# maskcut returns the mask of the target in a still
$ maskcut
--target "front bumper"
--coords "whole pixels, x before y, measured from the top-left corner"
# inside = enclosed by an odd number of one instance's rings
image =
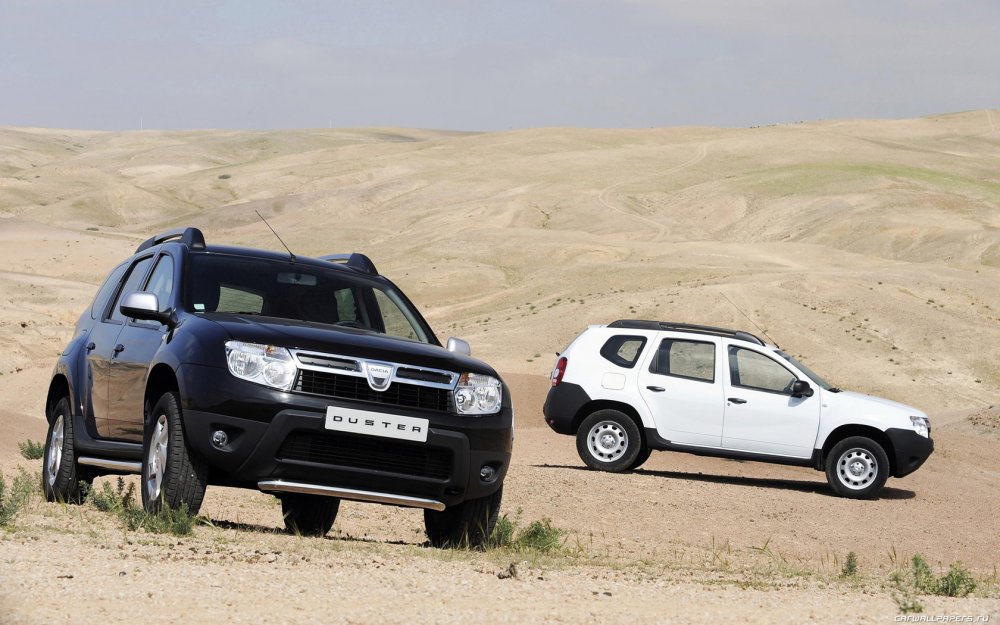
[[[509,466],[512,444],[512,412],[509,390],[504,386],[503,406],[497,415],[473,417],[279,391],[233,378],[225,369],[195,365],[184,365],[178,377],[186,382],[182,392],[186,441],[212,466],[211,481],[215,483],[257,488],[259,483],[299,483],[439,501],[450,506],[469,499],[490,495],[500,487]],[[424,443],[326,430],[326,411],[329,406],[424,418],[429,420],[427,439]],[[212,433],[221,429],[228,434],[228,443],[221,449],[211,444]],[[480,469],[487,464],[493,466],[496,475],[487,483],[480,478]]]
[[[934,450],[934,444],[932,438],[924,437],[909,429],[897,428],[886,429],[886,434],[892,445],[894,456],[894,469],[893,476],[899,479],[915,471],[924,463]]]

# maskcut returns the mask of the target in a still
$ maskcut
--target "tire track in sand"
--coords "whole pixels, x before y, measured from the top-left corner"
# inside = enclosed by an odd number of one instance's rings
[[[660,172],[655,175],[635,180],[615,183],[601,190],[598,195],[599,200],[607,209],[640,221],[655,228],[656,233],[651,241],[659,241],[669,232],[668,228],[656,220],[612,204],[608,200],[609,195],[624,185],[641,181],[648,180],[679,171],[697,164],[706,158],[709,146],[716,142],[710,141],[701,143],[698,147],[697,154],[689,160]]]

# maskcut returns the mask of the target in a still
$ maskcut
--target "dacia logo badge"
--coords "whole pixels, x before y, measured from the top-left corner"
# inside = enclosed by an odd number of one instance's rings
[[[376,391],[385,391],[390,385],[394,369],[393,365],[381,363],[374,363],[368,362],[366,367],[367,371],[367,379],[370,387]]]

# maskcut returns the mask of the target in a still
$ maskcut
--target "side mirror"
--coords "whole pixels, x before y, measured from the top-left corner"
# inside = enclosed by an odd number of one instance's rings
[[[456,353],[468,356],[471,356],[471,348],[468,342],[455,337],[449,337],[447,344],[447,350]]]
[[[796,398],[809,397],[813,397],[814,391],[808,382],[803,380],[798,380],[793,383],[791,395]]]
[[[170,311],[160,311],[158,299],[156,295],[152,293],[142,292],[134,292],[125,296],[119,307],[120,312],[127,317],[142,320],[156,321],[162,324],[170,325],[171,315]]]

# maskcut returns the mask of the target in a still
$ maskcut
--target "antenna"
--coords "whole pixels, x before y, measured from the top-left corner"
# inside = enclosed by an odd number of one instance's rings
[[[720,295],[728,302],[749,321],[756,328],[770,341],[777,347],[777,343],[766,333],[766,331],[760,326],[731,300],[725,293],[720,291]]]
[[[261,212],[255,210],[255,212],[265,224],[272,232],[279,241],[285,248],[288,252],[290,256],[290,261],[294,263],[296,259],[296,256],[284,242],[275,230],[270,225],[267,221],[260,213]]]

